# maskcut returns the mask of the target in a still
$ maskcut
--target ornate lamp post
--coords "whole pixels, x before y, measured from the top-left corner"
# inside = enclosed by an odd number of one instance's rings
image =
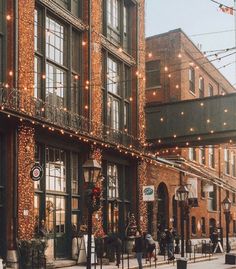
[[[231,202],[229,198],[227,196],[223,201],[222,203],[225,215],[226,225],[226,252],[228,253],[230,252],[229,239],[229,228],[230,216]]]
[[[93,159],[89,159],[84,163],[83,167],[84,181],[89,184],[88,185],[86,193],[86,199],[88,210],[88,231],[87,252],[87,269],[91,269],[91,248],[92,226],[92,216],[93,212],[99,209],[100,205],[100,195],[101,191],[99,188],[95,187],[95,184],[98,180],[100,176],[101,171],[101,167],[99,163],[95,160]]]
[[[185,202],[187,201],[189,192],[186,186],[182,185],[177,189],[176,195],[177,193],[178,201],[180,201],[181,213],[181,257],[184,257],[184,220]]]

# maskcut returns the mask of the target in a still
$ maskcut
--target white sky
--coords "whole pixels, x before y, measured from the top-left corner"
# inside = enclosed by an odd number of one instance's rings
[[[234,16],[219,11],[218,5],[208,0],[146,0],[146,36],[148,36],[166,32],[180,27],[192,40],[196,44],[201,44],[202,47],[202,51],[221,49],[235,47],[235,32],[233,31],[234,27]],[[223,66],[227,64],[232,63],[228,66],[220,70],[230,82],[236,86],[235,58],[235,54],[215,62],[217,67]],[[229,6],[234,6],[234,0],[218,0],[216,1]],[[217,32],[220,31],[230,31],[223,33],[194,36],[192,35],[207,33]],[[226,55],[225,53],[220,56]]]

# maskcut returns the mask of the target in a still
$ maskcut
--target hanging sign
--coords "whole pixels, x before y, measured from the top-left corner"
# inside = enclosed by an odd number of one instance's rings
[[[38,181],[42,178],[43,174],[43,170],[42,166],[38,164],[33,164],[35,165],[31,168],[30,175],[31,179],[34,181]]]
[[[154,185],[149,185],[151,186],[143,186],[143,201],[154,201]]]
[[[204,183],[203,184],[203,192],[213,192],[214,188],[213,189],[213,184],[206,182]]]
[[[198,192],[197,185],[198,187],[198,182],[197,178],[188,178],[187,183],[187,187],[189,191],[188,199],[189,198],[198,198]]]

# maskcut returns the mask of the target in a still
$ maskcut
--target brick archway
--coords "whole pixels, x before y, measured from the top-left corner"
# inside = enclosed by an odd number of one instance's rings
[[[157,190],[157,226],[158,226],[162,229],[168,228],[169,224],[169,196],[168,189],[165,183],[163,182],[161,182],[158,187]]]

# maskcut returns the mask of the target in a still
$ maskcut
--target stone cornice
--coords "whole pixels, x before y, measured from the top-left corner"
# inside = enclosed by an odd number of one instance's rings
[[[82,31],[84,31],[88,29],[88,27],[87,25],[83,23],[81,19],[74,16],[68,11],[65,9],[61,7],[53,1],[51,0],[38,0],[39,3],[41,3],[47,7],[57,15],[61,17],[68,22],[77,28]]]

